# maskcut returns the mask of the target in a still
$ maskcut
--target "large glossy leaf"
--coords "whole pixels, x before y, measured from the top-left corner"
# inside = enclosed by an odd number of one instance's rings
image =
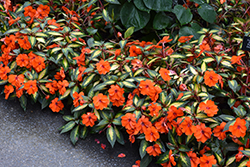
[[[148,22],[150,18],[150,14],[146,12],[141,11],[136,8],[133,3],[126,2],[123,6],[120,13],[120,17],[123,25],[127,28],[131,27],[135,27],[135,31],[136,31],[145,27]]]
[[[146,7],[143,1],[144,0],[135,0],[133,1],[135,5],[139,10],[144,11],[149,13],[150,11],[150,9]]]
[[[190,22],[192,20],[193,16],[189,8],[187,8],[187,9],[180,5],[176,5],[174,8],[173,13],[174,13],[181,24],[182,25],[186,24]]]
[[[198,7],[198,12],[201,17],[206,21],[210,23],[214,23],[216,19],[216,15],[217,15],[214,8],[208,4],[204,3],[205,4],[200,5],[199,9]]]
[[[143,0],[144,3],[147,8],[158,11],[170,11],[172,7],[172,0]]]
[[[179,32],[179,36],[185,36],[194,35],[193,39],[198,39],[199,38],[199,34],[198,34],[196,29],[193,27],[192,27],[185,26],[181,28]]]
[[[154,18],[153,24],[153,28],[157,30],[160,30],[165,28],[171,26],[171,24],[173,21],[173,19],[165,14],[164,12],[160,12],[156,14]]]

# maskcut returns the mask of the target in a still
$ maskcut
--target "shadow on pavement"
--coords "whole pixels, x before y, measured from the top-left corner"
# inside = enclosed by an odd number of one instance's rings
[[[138,148],[136,144],[131,145],[131,143],[125,137],[126,142],[125,147],[117,143],[113,149],[108,142],[104,134],[88,136],[85,140],[79,140],[75,146],[72,145],[69,138],[69,134],[60,134],[58,128],[65,124],[65,122],[60,114],[51,112],[50,109],[41,110],[39,104],[35,105],[28,104],[26,113],[23,111],[18,100],[10,101],[5,100],[3,94],[0,97],[0,167],[73,167],[77,166],[86,167],[130,167],[134,164],[136,160],[140,159]],[[102,149],[100,144],[95,143],[95,139],[98,139],[99,141],[107,146],[105,150]],[[123,158],[117,157],[119,153],[123,153],[127,156]],[[150,167],[155,167],[159,165],[150,164]]]

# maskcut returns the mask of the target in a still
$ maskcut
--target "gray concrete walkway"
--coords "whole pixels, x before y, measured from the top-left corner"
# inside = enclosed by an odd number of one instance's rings
[[[26,112],[23,111],[17,100],[11,101],[6,101],[2,94],[0,97],[0,167],[77,167],[130,167],[134,164],[136,160],[140,159],[138,152],[138,146],[134,145],[133,146],[128,142],[123,146],[116,143],[115,147],[113,150],[103,135],[96,135],[90,136],[83,140],[78,141],[75,147],[70,143],[69,134],[60,134],[58,128],[65,124],[64,120],[62,119],[62,115],[56,113],[52,113],[49,109],[41,110],[39,105],[36,106],[29,104]],[[95,142],[96,139],[107,146],[105,150],[102,149],[100,145]],[[127,154],[125,158],[120,158],[116,157],[121,153]],[[153,167],[157,165],[149,165]]]

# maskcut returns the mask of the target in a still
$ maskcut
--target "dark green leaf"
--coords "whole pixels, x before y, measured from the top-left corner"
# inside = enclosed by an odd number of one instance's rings
[[[154,18],[153,24],[153,28],[157,30],[159,30],[163,29],[172,25],[173,19],[169,16],[167,16],[164,12],[160,12],[156,14]]]
[[[116,140],[116,134],[114,128],[111,126],[107,129],[106,134],[107,138],[110,143],[113,148]]]
[[[27,101],[27,99],[25,95],[22,95],[19,99],[20,104],[24,111],[26,111]]]
[[[208,4],[204,3],[205,4],[201,4],[198,9],[198,12],[201,17],[206,21],[210,23],[214,23],[216,19],[216,15],[217,15],[214,8]]]
[[[71,131],[70,136],[71,141],[73,144],[74,145],[75,145],[79,138],[79,125],[77,126]]]
[[[136,8],[133,3],[126,2],[123,6],[120,13],[121,20],[123,25],[127,28],[131,27],[135,27],[135,31],[136,31],[145,27],[148,22],[150,18],[150,14],[146,12],[141,11]]]
[[[160,155],[158,160],[157,163],[159,164],[167,162],[169,159],[169,151],[165,152],[165,153]]]
[[[150,9],[146,7],[143,1],[144,0],[135,0],[133,1],[135,5],[139,10],[144,11],[149,13],[150,11]]]
[[[88,130],[87,132],[87,127],[85,125],[82,129],[81,127],[80,134],[79,133],[80,137],[80,138],[85,139],[86,135],[87,137]]]
[[[140,163],[140,167],[148,167],[148,166],[152,160],[152,156],[149,156],[148,154],[144,156]]]
[[[158,11],[170,11],[172,7],[172,0],[143,0],[144,3],[147,8]]]
[[[180,152],[180,156],[181,166],[184,167],[190,167],[191,165],[190,159],[186,153],[184,152]]]
[[[119,143],[123,145],[124,145],[124,139],[122,134],[115,126],[114,129],[116,134],[116,138]]]
[[[187,8],[185,8],[181,5],[177,5],[174,7],[173,14],[174,12],[177,18],[181,24],[182,25],[186,24],[190,22],[192,20],[193,16],[189,8],[185,9]]]

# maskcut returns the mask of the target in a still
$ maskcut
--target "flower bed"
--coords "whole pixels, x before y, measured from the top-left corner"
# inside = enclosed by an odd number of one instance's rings
[[[73,144],[90,133],[105,133],[112,147],[117,143],[124,144],[122,130],[129,134],[129,139],[132,144],[137,140],[140,144],[139,152],[142,160],[133,166],[145,167],[154,159],[163,166],[192,166],[208,167],[213,165],[222,166],[250,166],[249,133],[249,113],[250,109],[249,86],[250,69],[249,64],[249,52],[241,50],[243,37],[249,34],[250,23],[247,19],[237,17],[227,26],[227,30],[215,28],[200,28],[198,40],[192,35],[171,37],[165,34],[158,42],[148,42],[129,39],[135,28],[129,28],[123,35],[119,32],[115,33],[117,40],[110,40],[106,42],[95,40],[97,31],[92,25],[103,17],[107,23],[109,16],[104,8],[100,16],[99,9],[92,8],[93,1],[89,2],[81,1],[78,10],[70,10],[72,6],[60,6],[59,2],[54,4],[53,1],[49,1],[49,6],[40,2],[31,3],[26,1],[23,5],[12,6],[10,1],[6,1],[0,6],[1,12],[1,18],[9,18],[1,23],[1,49],[0,84],[4,86],[5,99],[17,97],[25,111],[28,99],[41,103],[42,109],[48,107],[54,112],[63,113],[65,106],[70,108],[72,115],[64,115],[63,119],[68,122],[61,128],[61,133],[70,132],[70,137]],[[249,17],[248,8],[245,12]]]

